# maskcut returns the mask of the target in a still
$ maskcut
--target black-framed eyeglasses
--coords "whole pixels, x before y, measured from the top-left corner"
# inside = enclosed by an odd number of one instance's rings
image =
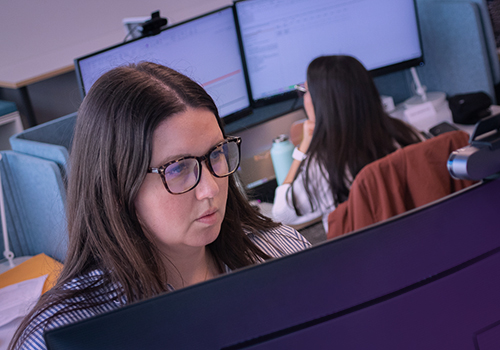
[[[205,162],[211,174],[216,177],[222,178],[234,173],[237,170],[240,163],[240,151],[241,137],[229,137],[224,140],[213,147],[203,156],[199,157],[193,156],[187,156],[169,162],[157,168],[148,168],[148,173],[154,173],[159,174],[167,191],[172,194],[180,194],[185,193],[195,188],[200,181],[202,169],[202,162]]]

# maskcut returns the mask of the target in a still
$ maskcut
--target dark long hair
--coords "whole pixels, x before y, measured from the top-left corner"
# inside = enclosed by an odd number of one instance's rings
[[[134,201],[143,182],[151,159],[153,132],[161,122],[173,115],[184,111],[188,108],[204,108],[213,113],[224,135],[224,131],[214,102],[202,87],[187,77],[169,68],[151,63],[144,62],[114,69],[103,75],[92,87],[79,109],[70,159],[70,173],[68,181],[67,208],[69,246],[63,269],[54,288],[44,294],[35,308],[24,320],[11,344],[21,343],[29,334],[23,332],[33,319],[53,305],[64,303],[68,305],[52,317],[74,310],[109,302],[109,288],[113,285],[122,286],[113,299],[132,302],[151,297],[167,290],[168,276],[161,259],[160,252],[141,225],[135,210]],[[276,223],[263,216],[249,204],[236,175],[230,175],[227,208],[218,238],[208,247],[220,271],[227,265],[231,270],[250,265],[269,256],[260,250],[246,235],[250,232],[257,234],[261,231],[276,227]],[[95,282],[76,290],[64,288],[65,283],[96,269],[101,270],[103,274]],[[107,300],[101,301],[91,297],[99,294],[106,295]],[[86,305],[76,299],[86,298]],[[50,319],[36,327],[45,326]]]
[[[384,111],[377,88],[370,74],[358,60],[350,56],[319,56],[309,64],[307,71],[308,90],[311,96],[316,118],[313,136],[307,153],[311,160],[316,160],[322,172],[329,182],[335,206],[348,199],[350,183],[364,166],[396,150],[395,142],[403,147],[420,141],[419,137],[413,129],[403,122],[390,116]],[[315,194],[324,189],[311,189],[309,171],[310,162],[306,162],[305,186],[310,198],[320,199]]]

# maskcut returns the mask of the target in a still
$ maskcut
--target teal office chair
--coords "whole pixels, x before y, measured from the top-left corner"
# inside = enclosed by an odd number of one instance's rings
[[[10,248],[15,256],[30,256],[42,253],[62,262],[65,256],[67,247],[67,233],[65,209],[66,194],[60,169],[55,162],[11,151],[1,151],[0,170],[5,207],[5,214]],[[4,244],[0,241],[0,252],[4,252]]]
[[[10,137],[10,142],[12,150],[55,162],[60,169],[64,180],[68,170],[68,161],[76,119],[77,113],[75,112],[34,127],[30,128]]]

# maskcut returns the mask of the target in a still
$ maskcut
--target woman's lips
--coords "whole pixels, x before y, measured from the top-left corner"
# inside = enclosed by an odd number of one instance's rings
[[[203,213],[200,217],[195,220],[198,221],[198,222],[210,225],[214,224],[217,222],[218,216],[217,217],[218,210],[214,209],[212,209]]]

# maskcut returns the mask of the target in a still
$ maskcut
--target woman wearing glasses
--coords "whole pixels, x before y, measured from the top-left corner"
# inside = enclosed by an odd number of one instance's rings
[[[234,174],[239,165],[241,139],[225,135],[214,101],[197,83],[170,69],[151,62],[115,69],[103,75],[92,87],[79,109],[71,153],[67,200],[69,237],[69,247],[63,270],[55,287],[43,295],[40,301],[21,326],[12,344],[14,348],[44,349],[43,330],[80,320],[140,300],[207,280],[230,271],[307,248],[311,245],[295,230],[272,222],[249,205]]]
[[[371,75],[355,57],[338,55],[339,56],[322,56],[315,59],[309,64],[304,99],[304,106],[308,119],[304,124],[302,141],[294,153],[294,161],[282,185],[277,187],[273,206],[273,219],[288,224],[294,224],[299,220],[308,220],[322,215],[324,228],[328,231],[328,215],[339,204],[348,198],[350,186],[354,178],[364,166],[404,146],[424,140],[417,130],[405,123],[388,115],[383,109],[379,94]]]

